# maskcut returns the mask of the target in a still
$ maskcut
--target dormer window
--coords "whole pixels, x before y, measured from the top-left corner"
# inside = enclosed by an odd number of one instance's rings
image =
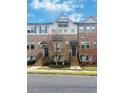
[[[58,23],[58,27],[67,27],[69,25],[66,23]]]

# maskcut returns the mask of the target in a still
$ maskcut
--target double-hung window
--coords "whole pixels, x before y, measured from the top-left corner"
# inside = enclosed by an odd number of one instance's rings
[[[89,32],[90,32],[91,28],[90,30],[90,26],[86,26],[86,31]]]
[[[40,28],[39,34],[40,33],[47,33],[47,27],[43,27],[45,26],[41,27]]]
[[[84,27],[82,26],[83,27],[79,27],[79,31],[82,32],[84,32]]]
[[[89,61],[87,62],[92,61],[92,57],[89,55],[81,55],[80,58],[81,61]]]
[[[81,61],[85,61],[86,60],[86,56],[85,55],[81,55],[80,58]]]
[[[52,33],[55,33],[57,31],[54,29],[52,29]]]
[[[36,33],[36,26],[32,26],[34,27],[30,27],[30,32],[32,33]]]
[[[30,47],[29,43],[28,45],[27,43],[27,49],[31,48]]]
[[[97,46],[96,42],[93,42],[93,48],[96,48]]]
[[[64,32],[67,32],[67,29],[64,29]]]
[[[86,41],[82,42],[81,43],[81,48],[85,49],[89,49],[89,47],[90,47],[88,42]]]
[[[92,32],[95,31],[95,26],[91,26],[91,30]]]
[[[75,31],[75,29],[71,29],[71,32],[74,33]]]
[[[35,47],[35,43],[33,41],[31,44],[31,49],[34,49]]]

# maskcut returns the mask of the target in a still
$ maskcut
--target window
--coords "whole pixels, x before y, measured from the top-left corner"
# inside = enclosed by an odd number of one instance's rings
[[[27,56],[27,61],[30,61],[30,56]]]
[[[84,27],[80,27],[79,30],[80,32],[84,32]]]
[[[90,26],[87,26],[86,29],[86,31],[90,31]]]
[[[67,27],[68,25],[69,24],[63,23],[60,24],[59,22],[58,26],[61,27]]]
[[[53,57],[55,62],[58,61],[58,56],[55,56]]]
[[[95,31],[95,26],[91,26],[91,30],[94,31]]]
[[[64,32],[67,32],[67,29],[64,29]]]
[[[86,40],[85,42],[81,42],[81,48],[85,49],[89,49],[89,47],[90,47],[88,42]]]
[[[62,30],[62,29],[60,29],[59,31],[61,34]]]
[[[86,61],[89,61],[89,56],[86,56]]]
[[[27,30],[27,33],[30,33],[30,30]]]
[[[34,33],[34,30],[31,30],[31,33]]]
[[[31,29],[31,33],[36,33],[36,27],[35,26],[30,28]]]
[[[31,44],[31,49],[34,49],[34,44]]]
[[[42,33],[41,28],[40,26],[39,29],[39,33]]]
[[[97,46],[96,42],[93,42],[93,48],[96,48]]]
[[[63,62],[64,60],[64,56],[59,56],[59,62]]]
[[[29,49],[29,45],[27,45],[27,49]]]
[[[81,61],[92,61],[92,56],[88,55],[81,55],[80,58]]]
[[[80,59],[81,61],[85,61],[86,60],[86,56],[82,55],[81,54]]]
[[[71,29],[71,32],[74,33],[75,31],[75,29]]]
[[[32,61],[36,61],[36,57],[34,56],[32,56]]]
[[[86,43],[86,49],[90,48],[89,47],[89,43]]]
[[[81,45],[82,48],[85,49],[85,45],[83,45],[85,44]]]
[[[47,33],[47,27],[40,27],[40,31],[38,32],[43,33]]]
[[[28,56],[27,60],[30,61],[36,61],[36,56]]]
[[[31,26],[33,27],[29,27],[27,31],[27,33],[36,33],[36,26]]]
[[[45,27],[45,33],[47,33],[47,27]]]
[[[55,42],[54,45],[54,50],[53,48],[54,52],[62,52],[62,46],[61,45],[63,44],[60,43],[56,44]]]
[[[52,29],[52,32],[55,33],[55,29]]]

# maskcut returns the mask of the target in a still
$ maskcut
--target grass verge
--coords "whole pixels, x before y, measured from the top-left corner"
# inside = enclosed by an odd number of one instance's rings
[[[95,67],[82,67],[82,70],[91,71],[97,71],[97,67],[93,66]]]
[[[97,75],[96,71],[73,71],[75,72],[69,71],[71,72],[62,71],[58,72],[54,71],[53,72],[49,71],[35,70],[36,71],[28,71],[28,74],[56,74],[69,75],[81,75],[92,76],[96,76]]]
[[[45,67],[46,66],[42,67],[42,66],[36,69],[39,70],[70,70],[70,67],[57,68]],[[92,71],[96,71],[97,69],[97,67],[93,66],[90,66],[86,67],[81,67],[81,70]]]

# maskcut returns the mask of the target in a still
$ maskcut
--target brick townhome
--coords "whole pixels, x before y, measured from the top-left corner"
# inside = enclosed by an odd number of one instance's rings
[[[96,41],[97,35],[97,25],[96,20],[95,18],[91,16],[81,22],[73,22],[67,17],[64,16],[60,17],[52,23],[28,23],[27,26],[27,60],[29,64],[32,62],[34,63],[31,65],[57,65],[55,66],[64,65],[79,65],[81,66],[89,64],[96,64],[97,60],[97,53],[96,55],[97,49]]]

